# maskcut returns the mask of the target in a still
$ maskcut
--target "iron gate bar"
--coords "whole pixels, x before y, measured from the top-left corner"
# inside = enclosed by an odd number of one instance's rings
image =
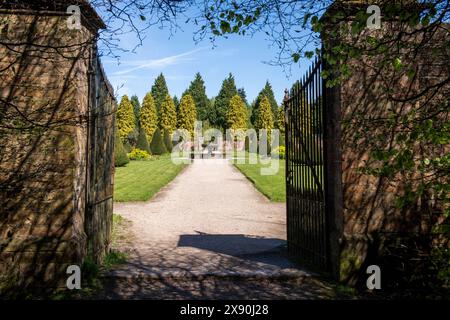
[[[326,179],[324,167],[325,161],[325,142],[324,138],[325,130],[325,87],[321,74],[323,67],[322,59],[316,59],[301,80],[295,83],[290,92],[286,91],[285,100],[286,113],[285,117],[286,127],[286,179],[288,250],[292,254],[311,264],[318,269],[326,271],[329,265],[328,260],[329,252],[326,207],[327,194],[325,189]]]
[[[294,132],[298,134],[299,139],[299,143],[301,144],[303,148],[302,149],[305,155],[307,161],[306,161],[308,166],[309,165],[313,174],[314,180],[319,188],[319,192],[323,193],[323,190],[322,185],[319,180],[317,176],[314,168],[311,161],[310,157],[306,151],[306,150],[310,150],[309,148],[314,147],[310,144],[309,143],[311,141],[308,141],[308,145],[310,147],[307,149],[303,141],[301,132],[298,128],[296,120],[294,123]],[[306,103],[307,105],[307,99],[308,97],[306,96]],[[303,107],[306,107],[306,105],[303,105]],[[303,87],[301,90],[303,90],[304,86]],[[311,90],[311,89],[312,88],[308,89]]]

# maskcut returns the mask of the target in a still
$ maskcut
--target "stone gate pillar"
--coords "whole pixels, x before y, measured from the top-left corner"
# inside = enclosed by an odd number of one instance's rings
[[[92,161],[90,145],[93,139],[109,139],[114,118],[114,112],[110,112],[110,118],[101,119],[105,131],[103,135],[92,137],[93,114],[99,114],[100,103],[95,103],[96,99],[113,110],[114,100],[111,95],[105,95],[94,79],[98,71],[96,45],[98,30],[106,26],[86,0],[70,1],[70,5],[76,5],[80,15],[73,16],[66,1],[39,1],[9,1],[0,3],[0,240],[0,295],[11,293],[10,289],[27,286],[48,288],[57,285],[65,285],[67,265],[81,265],[90,251],[102,257],[107,249],[110,224],[103,222],[107,217],[111,218],[112,206],[107,206],[102,216],[88,222],[87,214],[89,210],[87,201],[93,186],[87,187],[89,176]],[[96,164],[108,177],[112,175],[111,165],[104,161]],[[99,194],[112,188],[96,184],[95,189]],[[96,244],[94,237],[101,237],[104,243]],[[101,247],[103,250],[92,250],[92,246]],[[102,141],[96,140],[97,145],[103,145]]]
[[[386,19],[386,5],[395,1],[336,1],[321,20],[325,23],[322,35],[325,54],[341,43],[359,48],[378,39],[392,39],[403,31],[423,30],[404,34],[402,40],[404,46],[398,50],[398,56],[392,56],[391,62],[387,65],[383,54],[348,52],[346,60],[329,61],[330,80],[342,75],[340,83],[327,91],[326,99],[328,119],[327,123],[331,161],[328,170],[330,181],[329,194],[332,207],[329,216],[333,223],[331,248],[334,277],[348,284],[366,286],[367,266],[380,265],[383,282],[429,271],[420,268],[431,258],[432,246],[440,244],[448,245],[448,234],[436,232],[433,228],[437,223],[445,223],[443,200],[432,190],[422,190],[423,194],[406,206],[399,205],[411,189],[416,191],[426,175],[419,169],[429,155],[443,156],[449,152],[449,144],[432,146],[418,140],[410,145],[414,156],[404,155],[410,170],[396,171],[393,151],[404,152],[401,131],[408,129],[404,124],[409,114],[413,118],[412,109],[429,116],[446,104],[450,95],[450,83],[437,86],[450,76],[449,57],[450,28],[448,24],[441,24],[429,32],[418,26],[406,26],[393,17]],[[351,35],[352,23],[360,17],[357,12],[366,12],[368,6],[377,3],[381,10],[381,29],[366,28]],[[418,11],[418,4],[414,1],[403,1],[404,11],[413,13]],[[383,165],[391,163],[393,171],[380,174],[379,170],[388,170]],[[448,121],[448,108],[437,121]]]

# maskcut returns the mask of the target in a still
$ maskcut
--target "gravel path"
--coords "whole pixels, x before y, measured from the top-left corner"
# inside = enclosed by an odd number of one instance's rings
[[[129,228],[133,241],[119,244],[120,250],[129,252],[129,263],[117,268],[107,276],[113,282],[109,297],[146,298],[150,295],[155,299],[155,292],[149,288],[148,281],[154,281],[154,287],[162,286],[167,289],[162,283],[183,279],[185,287],[194,287],[194,279],[201,281],[223,279],[236,285],[235,279],[267,279],[282,281],[293,279],[298,282],[310,277],[310,274],[300,269],[287,259],[285,252],[286,238],[285,213],[285,204],[271,202],[256,190],[250,182],[233,166],[224,160],[197,160],[189,166],[176,178],[149,201],[138,203],[116,203],[113,211],[131,222]],[[189,293],[187,297],[196,297],[192,290],[182,289],[174,289],[177,294],[162,295],[173,299],[180,292]],[[294,290],[282,286],[276,290],[281,291],[277,297],[285,297]],[[198,297],[216,297],[218,292],[198,293]],[[161,294],[165,290],[156,290]],[[305,292],[300,290],[303,298]],[[237,292],[243,292],[241,287]],[[121,279],[120,285],[116,280]]]

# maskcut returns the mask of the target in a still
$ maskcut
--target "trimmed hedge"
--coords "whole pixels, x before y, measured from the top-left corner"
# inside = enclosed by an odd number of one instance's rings
[[[152,141],[150,146],[151,152],[152,154],[157,155],[161,155],[167,153],[167,149],[163,141],[163,139],[161,135],[161,132],[159,128],[157,128],[154,133]]]
[[[151,152],[150,149],[150,148],[146,135],[145,130],[141,127],[139,131],[139,133],[136,146],[137,149],[143,150],[149,153]]]
[[[168,152],[172,152],[173,146],[171,134],[167,131],[169,130],[164,130],[164,143]]]
[[[120,138],[119,132],[116,128],[115,140],[114,159],[115,166],[118,167],[124,166],[130,162],[129,157],[128,159],[127,153],[122,142]]]
[[[126,153],[127,153],[131,152],[133,148],[129,142],[127,141],[129,140],[125,140],[125,142],[123,142],[123,147]]]

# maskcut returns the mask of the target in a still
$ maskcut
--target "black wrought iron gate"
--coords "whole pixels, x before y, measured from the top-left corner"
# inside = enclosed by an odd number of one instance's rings
[[[329,267],[329,241],[327,233],[326,196],[325,192],[326,188],[325,161],[325,115],[325,86],[321,74],[323,66],[321,60],[317,59],[302,80],[295,83],[285,100],[286,116],[286,177],[287,199],[287,228],[288,248],[289,252],[319,270],[328,271]]]

